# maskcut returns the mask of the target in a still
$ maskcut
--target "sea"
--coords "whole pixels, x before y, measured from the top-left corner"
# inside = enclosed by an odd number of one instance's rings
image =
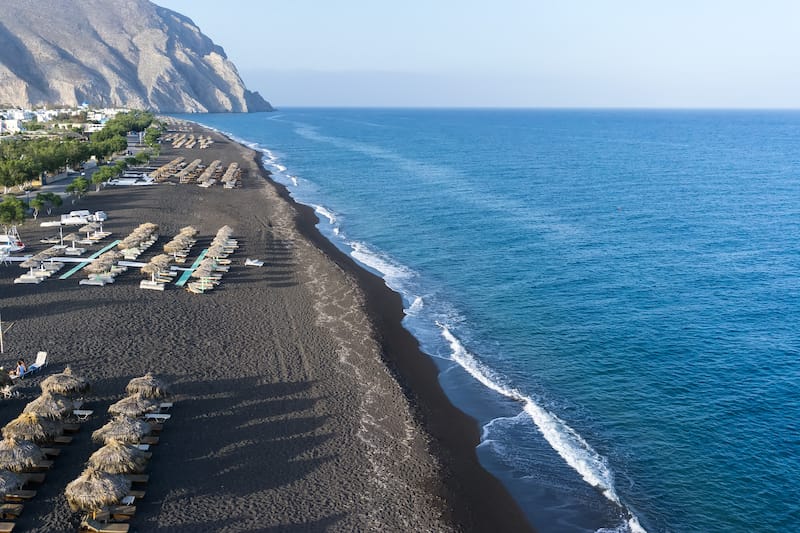
[[[271,113],[184,115],[261,151],[265,165],[299,202],[315,207],[321,233],[404,297],[406,325],[440,369],[440,383],[455,405],[473,417],[483,433],[477,452],[482,464],[503,482],[539,532],[800,532],[800,111],[403,109],[289,109]]]

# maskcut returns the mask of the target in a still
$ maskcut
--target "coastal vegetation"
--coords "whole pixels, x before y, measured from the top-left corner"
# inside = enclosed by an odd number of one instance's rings
[[[159,153],[158,139],[163,131],[161,125],[154,125],[154,115],[150,112],[134,110],[118,114],[108,120],[103,128],[87,137],[70,132],[56,132],[45,137],[7,139],[0,143],[0,182],[6,195],[14,188],[21,190],[30,190],[34,181],[47,175],[51,175],[74,168],[92,158],[101,162],[127,150],[127,136],[129,132],[144,132],[143,139],[148,149],[109,165],[102,166],[91,176],[91,182],[98,190],[103,183],[122,174],[129,165],[142,165]],[[60,205],[53,195],[40,193],[27,204],[7,195],[2,204],[2,221],[7,220],[19,223],[23,221],[26,208],[30,208],[35,219],[42,208]],[[81,176],[68,185],[66,191],[78,197],[84,196],[90,185],[89,180]],[[23,215],[18,216],[20,205]]]

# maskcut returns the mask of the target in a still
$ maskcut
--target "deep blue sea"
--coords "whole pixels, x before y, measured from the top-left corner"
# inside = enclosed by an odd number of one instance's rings
[[[403,295],[407,311],[406,324],[441,368],[441,382],[455,404],[476,418],[483,429],[480,460],[507,485],[539,531],[800,532],[800,112],[288,109],[264,115],[185,115],[263,150],[266,164],[299,201],[317,207],[322,232]]]

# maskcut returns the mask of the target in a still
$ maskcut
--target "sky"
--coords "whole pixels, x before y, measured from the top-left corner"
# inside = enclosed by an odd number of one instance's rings
[[[224,48],[250,90],[257,90],[276,107],[311,106],[372,107],[574,107],[653,108],[800,108],[800,2],[793,0],[672,0],[659,2],[644,0],[480,0],[332,0],[154,0],[157,4],[187,15],[217,44]]]

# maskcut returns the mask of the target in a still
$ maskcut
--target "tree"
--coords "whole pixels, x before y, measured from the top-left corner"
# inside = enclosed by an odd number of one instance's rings
[[[86,179],[82,177],[78,177],[71,183],[65,188],[66,192],[70,193],[79,198],[85,194],[88,189],[89,184]]]
[[[29,207],[33,209],[33,214],[34,220],[36,220],[40,211],[44,208],[45,204],[45,200],[41,197],[41,193],[34,198],[29,201]]]
[[[49,192],[43,193],[38,193],[36,197],[31,201],[31,207],[33,207],[33,201],[42,201],[42,207],[47,208],[47,214],[50,215],[54,207],[60,207],[63,203],[61,196],[55,193]]]
[[[6,195],[0,203],[0,224],[3,224],[7,230],[9,225],[11,226],[23,223],[25,218],[25,203],[12,195]]]
[[[108,181],[108,180],[117,176],[117,170],[115,166],[103,166],[95,172],[92,176],[92,182],[96,187],[96,191],[100,190],[102,184]]]

